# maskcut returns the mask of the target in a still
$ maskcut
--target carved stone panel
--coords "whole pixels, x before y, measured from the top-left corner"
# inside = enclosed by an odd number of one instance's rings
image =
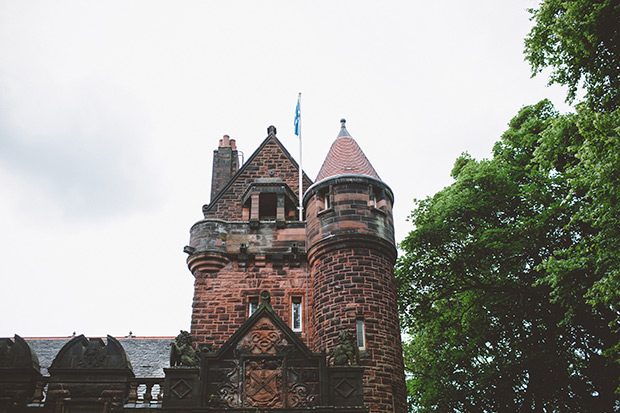
[[[288,407],[293,407],[297,408],[304,407],[311,407],[318,404],[320,396],[320,369],[318,367],[289,367],[287,370],[287,403]]]
[[[200,403],[199,368],[164,368],[166,377],[164,383],[164,395],[163,404],[165,408],[186,407],[196,406]]]
[[[224,407],[230,407],[232,408],[241,406],[241,398],[240,387],[241,379],[240,368],[238,360],[232,360],[228,363],[217,363],[213,365],[209,371],[209,382],[207,388],[208,393],[207,404],[211,406]]]
[[[280,358],[266,358],[262,359],[250,358],[245,360],[244,367],[244,381],[243,385],[244,391],[244,407],[271,408],[279,408],[284,407],[283,386],[283,360]]]
[[[345,408],[345,412],[366,412],[363,403],[362,378],[363,368],[351,366],[334,367],[328,366],[325,353],[312,353],[296,334],[278,317],[265,300],[259,308],[218,351],[202,352],[201,375],[204,405],[210,411],[257,411],[332,412],[334,407]]]
[[[240,341],[237,347],[237,351],[242,354],[252,354],[256,355],[261,354],[275,354],[288,344],[283,334],[273,323],[268,317],[262,317]]]

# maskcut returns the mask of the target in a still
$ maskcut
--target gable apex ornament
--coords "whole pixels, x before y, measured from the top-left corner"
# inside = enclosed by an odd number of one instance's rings
[[[261,305],[265,305],[270,306],[271,298],[269,291],[264,290],[264,291],[261,292],[260,297],[261,301]]]
[[[275,136],[277,132],[276,127],[274,125],[270,125],[267,129],[268,135],[272,135]]]

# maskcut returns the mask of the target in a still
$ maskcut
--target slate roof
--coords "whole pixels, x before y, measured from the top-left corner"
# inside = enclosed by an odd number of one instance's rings
[[[350,135],[345,126],[345,119],[341,119],[341,131],[331,147],[317,176],[315,182],[334,176],[341,175],[363,175],[372,177],[380,180],[381,179],[355,140]]]
[[[136,377],[164,377],[164,373],[163,368],[169,367],[170,343],[174,341],[175,337],[127,337],[118,339],[130,359],[134,373]],[[56,356],[63,346],[74,337],[38,337],[34,338],[23,338],[36,354],[38,358],[41,369],[41,373],[45,376],[49,375],[48,369]]]

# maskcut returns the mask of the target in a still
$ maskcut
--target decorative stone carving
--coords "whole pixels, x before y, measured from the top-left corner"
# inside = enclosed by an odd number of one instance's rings
[[[245,365],[245,387],[246,405],[253,407],[268,408],[283,407],[282,396],[282,381],[283,377],[282,370],[282,359],[261,359],[259,360],[248,360]]]
[[[351,331],[345,330],[340,333],[338,339],[338,346],[332,351],[333,361],[334,365],[340,366],[347,365],[359,365],[359,361],[360,357],[359,350],[356,344],[354,336]]]
[[[318,390],[320,383],[320,370],[316,369],[300,367],[290,367],[287,372],[288,390],[288,407],[311,407],[316,405],[318,401]]]
[[[194,367],[179,368],[173,367],[164,369],[165,374],[163,404],[163,411],[168,411],[168,409],[178,409],[191,408],[197,406],[200,402],[200,372],[198,368]]]
[[[87,370],[93,369],[97,370],[106,369],[111,369],[127,371],[132,376],[132,368],[129,359],[122,346],[116,339],[108,335],[106,344],[101,338],[94,338],[88,339],[83,334],[72,339],[63,346],[53,361],[49,370],[52,375],[56,372],[63,372],[66,370],[82,369]]]
[[[201,358],[202,402],[210,411],[303,411],[332,412],[335,406],[346,407],[346,412],[355,413],[368,412],[364,406],[362,380],[363,368],[354,366],[328,366],[325,353],[313,353],[304,343],[274,311],[269,304],[270,294],[264,290],[261,294],[261,305],[220,349],[214,352],[201,352]],[[168,381],[168,375],[173,369],[168,369],[166,373]],[[184,370],[176,369],[175,373]]]
[[[20,411],[26,404],[32,400],[35,392],[36,383],[41,377],[38,359],[36,355],[25,341],[20,336],[14,335],[14,341],[9,338],[0,338],[0,412],[9,411]]]
[[[275,354],[280,349],[287,345],[287,341],[280,332],[267,317],[262,317],[244,338],[240,341],[236,349],[237,354]]]
[[[15,334],[14,341],[8,338],[0,338],[0,368],[22,368],[40,370],[39,363],[36,354],[31,349],[29,345],[19,336]]]
[[[213,382],[218,383],[215,393],[209,400],[210,405],[222,407],[236,407],[241,406],[239,389],[240,377],[240,368],[237,360],[233,360],[231,368],[227,369],[214,369],[212,378]]]
[[[98,346],[99,343],[90,343],[84,352],[77,360],[77,368],[100,368],[104,366],[105,356],[105,347]]]
[[[67,342],[58,353],[49,369],[50,375],[46,402],[46,406],[55,406],[59,409],[78,410],[73,404],[78,402],[81,409],[103,409],[104,405],[109,406],[110,411],[120,411],[127,396],[128,382],[135,377],[128,357],[120,342],[111,336],[107,336],[106,341],[100,338],[90,338],[80,335]]]
[[[197,367],[199,364],[199,357],[192,345],[192,336],[186,331],[181,330],[179,335],[176,337],[175,342],[171,343],[170,358],[170,367]]]

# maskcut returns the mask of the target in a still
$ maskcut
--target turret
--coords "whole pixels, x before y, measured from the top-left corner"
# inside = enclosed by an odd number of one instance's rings
[[[356,332],[358,346],[362,354],[361,363],[365,370],[365,402],[371,412],[406,411],[403,360],[397,309],[394,270],[396,255],[392,209],[394,198],[390,187],[383,182],[347,129],[343,118],[340,132],[331,147],[315,182],[305,193],[303,200],[307,219],[306,242],[313,289],[313,321],[312,341],[319,348],[334,348],[341,330],[352,330]]]

